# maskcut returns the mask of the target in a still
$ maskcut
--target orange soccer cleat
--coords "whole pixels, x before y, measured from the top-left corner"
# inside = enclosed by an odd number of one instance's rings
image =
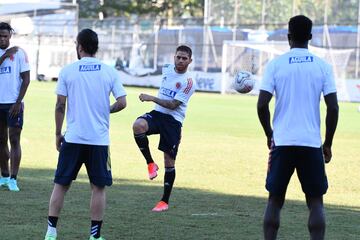
[[[157,172],[158,168],[157,164],[153,162],[154,163],[149,163],[148,165],[148,169],[149,179],[152,180],[157,177]]]
[[[158,212],[167,211],[168,209],[168,204],[166,202],[162,201],[161,201],[159,202],[158,202],[154,208],[151,210],[154,212]]]

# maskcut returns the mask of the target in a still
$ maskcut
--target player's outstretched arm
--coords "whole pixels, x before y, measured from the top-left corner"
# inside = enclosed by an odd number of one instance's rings
[[[267,145],[269,149],[271,148],[273,131],[272,131],[270,119],[271,117],[269,109],[269,103],[272,97],[272,94],[266,91],[260,90],[259,96],[257,104],[257,109],[258,117],[263,128],[266,136],[267,138]]]
[[[154,96],[149,95],[147,94],[143,94],[143,93],[139,95],[139,97],[140,101],[144,102],[145,101],[151,101],[165,108],[167,108],[173,110],[180,106],[183,103],[180,101],[175,99],[169,100],[161,99]]]
[[[0,66],[5,60],[5,59],[11,56],[17,52],[19,48],[20,47],[15,46],[13,47],[12,47],[6,50],[6,51],[0,58]]]
[[[110,113],[113,113],[118,112],[122,110],[126,107],[127,103],[126,100],[126,96],[122,96],[122,97],[117,98],[115,103],[114,104],[110,106]]]
[[[331,93],[323,97],[325,101],[327,107],[326,120],[326,127],[325,140],[323,146],[323,150],[325,161],[326,163],[331,162],[330,161],[332,157],[332,153],[331,148],[334,135],[336,130],[338,119],[339,112],[339,108],[337,98],[337,94],[335,93]]]

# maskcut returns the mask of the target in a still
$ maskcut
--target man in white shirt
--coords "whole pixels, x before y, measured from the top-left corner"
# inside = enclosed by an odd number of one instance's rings
[[[21,157],[21,151],[20,138],[23,125],[24,109],[23,99],[26,93],[30,80],[30,68],[28,59],[24,50],[17,47],[9,48],[10,44],[10,39],[14,31],[9,24],[2,22],[0,24],[0,99],[0,167],[1,171],[0,186],[7,186],[10,191],[18,191],[20,190],[17,184],[17,177],[20,165]],[[10,151],[8,145],[8,139],[10,143]],[[10,160],[10,169],[9,166],[9,158]]]
[[[162,75],[162,82],[157,97],[142,93],[139,97],[140,101],[144,102],[154,102],[156,106],[154,110],[141,116],[134,122],[133,126],[134,138],[147,163],[149,176],[150,180],[154,179],[157,175],[158,166],[153,160],[150,151],[147,135],[160,134],[160,140],[158,149],[164,152],[164,163],[165,167],[164,184],[164,192],[162,198],[151,211],[159,212],[168,210],[169,199],[175,178],[175,161],[181,137],[181,132],[182,124],[184,120],[188,102],[195,90],[195,84],[192,79],[191,75],[187,71],[188,66],[192,61],[192,52],[189,47],[182,45],[176,48],[174,59],[174,64],[167,64],[163,66]]]
[[[335,83],[331,66],[308,51],[308,42],[311,38],[312,20],[302,15],[291,17],[289,22],[288,39],[291,50],[275,59],[269,63],[264,75],[257,106],[259,118],[267,138],[267,144],[270,151],[266,184],[266,188],[269,192],[268,202],[264,217],[264,239],[276,239],[277,233],[280,223],[280,212],[283,205],[288,184],[295,168],[305,196],[309,211],[308,228],[312,239],[324,239],[325,231],[325,217],[323,205],[323,195],[327,190],[328,186],[324,163],[330,162],[332,156],[331,147],[338,120],[338,107]],[[325,142],[321,143],[320,124],[320,104],[321,94],[323,94],[327,108]],[[269,103],[274,93],[276,98],[272,129],[270,121]]]
[[[119,76],[115,69],[100,62],[95,56],[98,49],[98,38],[96,33],[89,29],[83,29],[77,36],[76,48],[79,60],[63,68],[60,72],[56,91],[57,95],[57,100],[55,112],[56,130],[56,147],[59,152],[58,163],[54,181],[55,185],[49,202],[48,229],[44,240],[55,240],[57,236],[56,226],[64,201],[64,196],[70,187],[71,181],[75,180],[82,164],[85,164],[89,178],[92,192],[90,205],[91,219],[90,240],[98,239],[103,240],[100,233],[106,203],[105,186],[112,186],[112,180],[109,147],[109,123],[110,113],[118,112],[126,107],[126,93],[120,81]],[[62,128],[65,112],[67,104],[67,125],[66,134],[62,135]],[[116,100],[115,104],[110,105],[109,97],[111,93]],[[67,239],[72,239],[68,235]]]

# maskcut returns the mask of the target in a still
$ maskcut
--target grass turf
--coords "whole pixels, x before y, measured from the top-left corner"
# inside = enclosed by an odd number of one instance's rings
[[[158,136],[150,136],[150,141],[154,158],[160,166],[159,176],[153,181],[147,180],[146,167],[145,162],[137,148],[132,135],[132,122],[140,115],[153,108],[153,104],[140,102],[137,97],[140,92],[157,93],[153,90],[127,87],[128,97],[128,106],[123,112],[111,115],[111,154],[114,185],[107,189],[107,207],[102,230],[103,235],[107,240],[130,239],[262,239],[262,218],[267,196],[264,186],[267,164],[267,154],[266,141],[256,114],[256,97],[245,95],[223,95],[203,93],[196,93],[191,99],[184,125],[182,142],[180,146],[176,168],[177,175],[168,213],[151,213],[151,209],[162,195],[163,172],[162,153],[157,150]],[[54,126],[55,84],[32,81],[26,97],[25,122],[22,138],[23,156],[18,182],[21,189],[19,193],[8,192],[5,188],[0,189],[0,240],[21,239],[43,239],[46,229],[48,203],[52,188],[52,182],[57,160],[57,152],[55,148]],[[330,187],[325,197],[327,220],[327,228],[326,239],[358,239],[360,235],[360,181],[358,177],[360,156],[359,139],[360,133],[359,120],[360,116],[355,103],[340,103],[340,117],[333,148],[333,160],[326,167]],[[58,225],[58,240],[88,239],[90,225],[89,212],[90,187],[84,170],[73,184],[65,199],[65,203]],[[295,174],[288,188],[287,199],[282,213],[281,224],[278,239],[307,239],[308,235],[306,223],[308,214],[302,191]],[[322,103],[322,119],[325,113],[324,103]],[[324,118],[321,129],[324,133]]]

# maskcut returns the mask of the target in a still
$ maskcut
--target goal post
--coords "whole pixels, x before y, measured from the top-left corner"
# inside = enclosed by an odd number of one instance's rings
[[[275,57],[281,55],[289,49],[289,46],[287,42],[265,42],[243,41],[223,41],[222,68],[221,93],[231,93],[235,91],[232,88],[232,80],[238,71],[246,71],[250,72],[254,75],[255,79],[260,79],[262,75],[267,63]],[[253,92],[256,92],[258,88],[258,82],[257,80]]]
[[[260,81],[267,63],[276,57],[288,51],[289,51],[289,45],[287,41],[270,41],[266,42],[244,41],[223,41],[222,64],[221,93],[233,93],[234,91],[232,87],[232,80],[237,72],[241,70],[251,72],[257,80],[254,89],[252,93],[257,94]],[[354,49],[319,48],[309,45],[310,52],[323,59],[331,65],[332,65],[337,85],[339,89],[343,88],[345,85],[346,76],[350,66],[349,63],[350,57]]]

